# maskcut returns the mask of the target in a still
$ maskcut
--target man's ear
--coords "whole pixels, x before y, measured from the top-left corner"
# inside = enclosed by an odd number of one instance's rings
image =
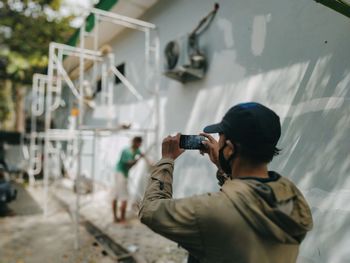
[[[228,146],[227,149],[229,149],[229,155],[234,154],[236,150],[234,145],[230,140],[226,140],[226,145]]]

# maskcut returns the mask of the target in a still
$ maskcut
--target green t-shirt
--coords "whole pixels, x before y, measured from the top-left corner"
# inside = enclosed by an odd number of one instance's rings
[[[128,169],[127,163],[136,159],[136,156],[141,154],[141,152],[138,148],[136,151],[134,151],[129,147],[123,150],[120,158],[116,166],[116,171],[119,172],[124,173],[122,174],[126,177],[128,177],[128,173],[130,169],[129,167]]]

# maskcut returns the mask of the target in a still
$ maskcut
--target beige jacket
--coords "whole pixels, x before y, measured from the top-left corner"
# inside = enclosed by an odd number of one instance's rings
[[[151,175],[139,214],[140,220],[154,231],[176,242],[187,250],[202,263],[208,262],[213,263],[225,262],[242,263],[292,263],[296,262],[299,246],[306,234],[312,227],[312,219],[309,207],[301,193],[294,184],[285,178],[276,174],[276,180],[264,183],[254,179],[241,179],[227,180],[220,190],[220,192],[180,199],[172,199],[172,179],[174,163],[171,159],[162,159],[157,164]]]

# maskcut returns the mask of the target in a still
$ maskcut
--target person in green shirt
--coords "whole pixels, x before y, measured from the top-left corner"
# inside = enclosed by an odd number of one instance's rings
[[[127,183],[129,172],[130,169],[144,156],[139,149],[142,144],[142,137],[137,136],[132,139],[131,146],[124,149],[121,154],[120,158],[116,165],[116,169],[114,179],[113,198],[112,202],[112,206],[113,216],[114,222],[125,222],[125,217],[127,205],[127,201],[129,196],[128,192]],[[118,200],[122,201],[121,202],[120,209],[120,218],[117,217]]]

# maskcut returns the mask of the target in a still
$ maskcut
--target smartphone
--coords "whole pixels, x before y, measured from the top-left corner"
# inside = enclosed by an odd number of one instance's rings
[[[206,137],[198,135],[181,135],[180,138],[180,148],[194,150],[198,150],[203,148],[203,146],[202,141],[206,140]]]

